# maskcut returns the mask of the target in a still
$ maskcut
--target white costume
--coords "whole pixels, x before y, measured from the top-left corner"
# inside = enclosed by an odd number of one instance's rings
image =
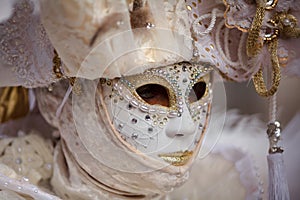
[[[205,151],[210,152],[219,134],[219,130],[214,123],[221,123],[223,114],[212,115],[213,69],[219,71],[224,78],[237,81],[247,81],[253,76],[257,78],[263,64],[270,68],[277,61],[282,65],[286,65],[285,72],[294,74],[293,65],[298,59],[297,51],[299,47],[286,42],[285,37],[279,39],[278,54],[274,55],[265,46],[261,48],[268,61],[263,61],[262,57],[249,55],[246,45],[252,30],[250,25],[255,19],[255,9],[259,2],[239,1],[189,1],[179,0],[160,1],[70,0],[20,0],[12,4],[13,11],[1,16],[0,37],[0,87],[20,86],[35,88],[29,97],[32,115],[22,120],[43,120],[35,116],[34,103],[36,99],[40,113],[48,123],[39,123],[41,129],[27,123],[25,127],[19,128],[23,121],[7,122],[1,125],[0,139],[0,199],[148,199],[260,199],[266,197],[266,170],[261,155],[267,151],[267,142],[262,135],[246,135],[233,146],[229,145],[239,131],[223,136],[219,145],[212,152],[211,156],[201,160]],[[291,32],[296,35],[298,30],[293,17],[298,17],[300,6],[295,1],[281,2],[266,1],[266,20],[262,22],[258,36],[267,40],[279,37],[277,30],[283,30],[286,35]],[[282,17],[281,11],[292,11],[277,23],[278,27],[270,27],[267,20],[275,16]],[[254,150],[246,141],[258,139],[260,146]],[[248,4],[250,8],[245,18],[241,13]],[[211,116],[214,129],[207,133]],[[256,89],[269,94],[273,92],[259,88],[256,80]],[[281,20],[291,20],[281,29]],[[226,125],[230,126],[238,120],[231,119]],[[166,102],[160,103],[156,97],[163,98]],[[216,138],[209,144],[210,134]],[[273,32],[268,36],[267,28],[271,28]],[[228,180],[233,184],[224,187]],[[252,126],[261,126],[254,121]],[[293,31],[285,31],[291,26]]]

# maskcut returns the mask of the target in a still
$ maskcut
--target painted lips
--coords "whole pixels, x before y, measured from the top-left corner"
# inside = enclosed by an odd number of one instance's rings
[[[178,166],[182,166],[186,164],[189,160],[192,157],[193,153],[192,151],[183,151],[185,152],[180,151],[182,152],[177,152],[162,154],[157,155],[166,162],[172,164],[170,165]]]

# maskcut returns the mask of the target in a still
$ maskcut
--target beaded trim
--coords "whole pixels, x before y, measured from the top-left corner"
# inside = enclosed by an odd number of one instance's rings
[[[147,70],[145,73],[149,77],[145,79],[145,75],[143,75],[144,80],[139,75],[135,76],[127,77],[122,77],[118,83],[114,84],[114,88],[118,93],[121,96],[125,97],[130,103],[133,107],[138,108],[143,112],[166,114],[171,118],[176,117],[180,117],[183,111],[182,107],[184,102],[189,102],[189,95],[194,85],[202,79],[202,77],[212,71],[212,67],[207,63],[196,64],[196,63],[183,62],[171,66],[167,68],[167,70],[159,68]],[[141,83],[145,84],[154,83],[155,80],[155,83],[159,83],[169,89],[170,93],[170,98],[171,106],[168,108],[162,108],[162,106],[156,105],[150,105],[137,96],[138,96],[135,91],[138,87],[142,86]],[[178,74],[185,72],[190,73],[189,80],[183,80],[183,82],[187,82],[189,84],[187,89],[184,95],[182,90],[181,90],[178,82],[179,78]],[[190,104],[189,110],[194,116],[197,115],[195,111],[200,109],[203,106],[207,105],[211,97],[210,98],[203,100],[207,102],[200,101]],[[206,97],[209,92],[211,95],[211,85],[212,84],[208,83],[206,91]],[[131,93],[125,91],[122,86],[125,86]]]

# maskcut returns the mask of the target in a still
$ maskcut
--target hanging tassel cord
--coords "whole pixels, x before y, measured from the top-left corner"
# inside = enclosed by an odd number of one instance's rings
[[[282,153],[276,153],[274,154],[270,154],[267,156],[269,172],[269,200],[289,200],[290,198],[289,193],[284,164],[283,155]]]
[[[269,105],[269,123],[274,123],[276,121],[277,117],[277,94],[276,92],[273,96],[269,97],[268,101]]]
[[[270,144],[269,155],[267,156],[269,172],[269,200],[290,200],[288,185],[284,163],[283,154],[283,148],[278,145],[281,135],[281,130],[280,123],[276,121],[277,107],[277,96],[275,91],[274,95],[269,97],[269,123],[267,133],[269,138]],[[297,19],[293,15],[285,13],[278,13],[271,22],[278,28],[280,33],[281,37],[286,38],[300,38],[300,29],[296,27],[297,23]],[[275,51],[275,45],[277,50],[278,41],[276,45],[273,38],[270,43],[274,43],[269,46],[269,51],[271,52],[272,58],[273,72],[279,68],[279,64],[276,60],[275,55],[277,55],[277,51]],[[274,75],[273,77],[273,86],[274,84]],[[273,67],[277,65],[278,67]],[[278,40],[276,37],[275,40]]]
[[[284,162],[283,157],[283,148],[278,145],[281,137],[281,130],[280,123],[276,120],[277,116],[277,97],[276,92],[273,96],[269,97],[269,122],[267,132],[268,135],[270,148],[269,149],[269,154],[267,157],[269,172],[269,200],[290,200],[289,194],[288,185],[286,177]]]
[[[280,65],[277,53],[279,30],[274,28],[274,33],[270,35],[261,36],[261,31],[266,12],[266,10],[275,8],[276,4],[269,9],[265,0],[258,0],[256,14],[252,23],[247,40],[247,55],[251,58],[255,58],[261,51],[264,44],[268,45],[268,50],[271,56],[272,73],[272,78],[269,77],[265,83],[263,72],[263,66],[261,66],[258,72],[253,77],[254,86],[258,94],[269,99],[269,122],[267,132],[269,140],[269,155],[267,156],[269,172],[269,200],[289,200],[289,193],[283,158],[283,148],[278,145],[281,137],[281,129],[280,124],[277,120],[277,96],[276,94],[279,84],[281,78]],[[278,24],[279,20],[274,20],[274,26],[279,27]],[[283,29],[281,29],[281,33],[283,33]]]

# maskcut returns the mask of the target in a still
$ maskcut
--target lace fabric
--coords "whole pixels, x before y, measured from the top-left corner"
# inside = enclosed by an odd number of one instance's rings
[[[20,0],[15,3],[12,16],[7,20],[0,24],[0,61],[1,77],[0,86],[13,86],[20,85],[31,88],[36,87],[43,87],[47,86],[51,83],[56,81],[52,68],[52,59],[54,55],[54,50],[49,40],[44,28],[41,23],[39,13],[35,11],[36,6],[32,0]]]
[[[249,81],[254,74],[258,71],[264,60],[265,54],[261,52],[261,56],[257,58],[249,59],[246,52],[247,31],[251,26],[256,10],[256,6],[254,1],[245,1],[227,0],[223,2],[219,1],[212,2],[210,1],[195,1],[191,0],[187,2],[187,6],[190,16],[190,21],[193,25],[195,45],[197,48],[196,54],[200,60],[206,60],[214,64],[224,78],[228,80],[241,82],[244,81]],[[295,76],[299,76],[300,73],[296,63],[299,60],[297,54],[299,45],[299,40],[293,39],[286,40],[280,39],[279,44],[278,56],[281,66],[286,67],[282,70],[284,75]],[[294,1],[280,1],[273,12],[285,10],[289,10],[294,16],[299,19],[299,2]],[[269,27],[267,22],[272,16],[271,12],[267,14],[268,18],[265,21],[261,35],[266,34],[265,32]]]
[[[256,3],[253,1],[241,0],[243,1],[233,0],[226,0],[226,14],[225,12],[226,25],[229,27],[235,27],[245,32],[246,31],[250,28],[256,11]]]
[[[225,20],[227,27],[233,28],[234,27],[244,32],[248,32],[251,26],[256,10],[256,5],[255,1],[250,1],[244,0],[240,1],[234,0],[226,0],[225,4],[227,8],[225,12]],[[295,39],[288,39],[279,37],[278,57],[280,64],[283,68],[282,69],[282,74],[289,76],[299,76],[300,72],[297,66],[298,59],[297,52],[299,52],[299,40]],[[267,11],[266,15],[261,32],[261,36],[268,35],[267,31],[273,28],[269,22],[275,14],[277,12],[287,12],[293,15],[299,20],[300,14],[300,2],[293,0],[288,0],[286,1],[279,1],[274,10]],[[247,63],[251,65],[257,65],[251,61]],[[258,69],[254,67],[252,71],[256,73]],[[231,42],[236,43],[236,40]],[[261,59],[257,59],[258,62]],[[250,76],[247,77],[251,77],[251,73]]]
[[[213,63],[220,72],[222,76],[226,79],[232,80],[240,82],[249,80],[249,79],[258,69],[250,65],[246,53],[246,34],[234,29],[230,29],[226,28],[224,19],[225,7],[222,1],[217,1],[213,2],[207,1],[193,1],[191,0],[187,2],[190,17],[190,23],[193,24],[194,36],[196,51],[195,53],[199,60],[204,60]],[[235,40],[231,40],[230,38],[236,38]]]

